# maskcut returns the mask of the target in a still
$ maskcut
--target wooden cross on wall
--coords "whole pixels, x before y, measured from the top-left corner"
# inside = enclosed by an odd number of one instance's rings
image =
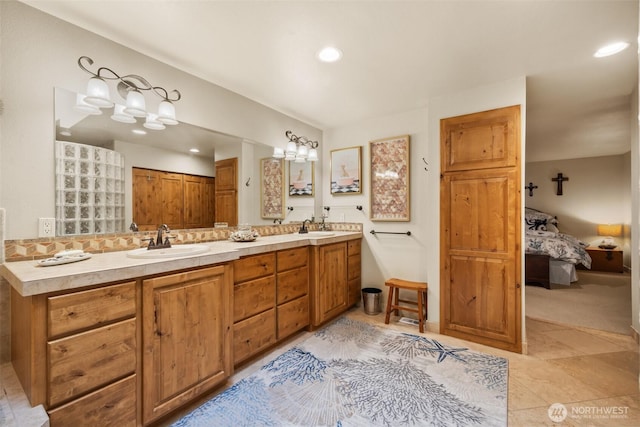
[[[538,188],[538,186],[533,184],[531,181],[528,186],[524,187],[524,188],[529,190],[529,196],[532,197],[533,195],[533,190]]]
[[[569,179],[568,177],[564,177],[562,173],[558,173],[556,178],[552,178],[551,180],[555,182],[557,182],[557,195],[563,195],[563,187],[562,185],[563,181],[568,181]]]

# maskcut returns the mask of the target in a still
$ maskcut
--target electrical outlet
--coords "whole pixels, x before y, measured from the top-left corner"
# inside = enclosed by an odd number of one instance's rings
[[[55,218],[39,218],[38,237],[55,237]]]

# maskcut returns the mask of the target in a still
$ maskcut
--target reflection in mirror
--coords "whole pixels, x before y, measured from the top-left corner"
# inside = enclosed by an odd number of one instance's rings
[[[131,123],[123,123],[111,119],[115,108],[101,109],[99,115],[76,107],[78,93],[56,87],[55,98],[56,140],[60,146],[56,151],[62,153],[56,167],[60,188],[57,192],[56,205],[57,235],[126,232],[129,224],[134,221],[132,203],[133,167],[207,177],[215,177],[215,161],[240,156],[248,149],[254,148],[240,138],[227,135],[181,122],[176,126],[168,126],[163,130],[151,130],[143,127],[144,118]],[[124,172],[116,170],[122,161]],[[68,156],[65,162],[65,146]]]

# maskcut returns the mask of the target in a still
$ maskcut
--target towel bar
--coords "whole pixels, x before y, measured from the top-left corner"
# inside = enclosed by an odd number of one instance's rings
[[[370,232],[370,234],[374,235],[379,234],[389,234],[404,235],[411,236],[411,232],[410,231],[402,232],[376,232],[376,231],[372,229]]]

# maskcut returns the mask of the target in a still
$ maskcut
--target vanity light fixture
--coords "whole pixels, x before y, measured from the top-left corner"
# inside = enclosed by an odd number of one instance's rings
[[[312,141],[303,136],[297,136],[289,130],[284,133],[289,140],[285,149],[278,147],[274,147],[273,157],[279,159],[283,158],[289,161],[293,161],[297,163],[303,163],[307,161],[313,162],[318,160],[318,156],[317,149],[319,145],[317,141]]]
[[[201,151],[197,148],[191,148],[189,151],[193,153],[198,153]]]
[[[121,76],[109,68],[100,66],[95,73],[86,68],[95,62],[87,56],[81,56],[78,60],[78,66],[84,71],[92,75],[87,85],[87,94],[77,101],[76,108],[92,114],[101,114],[100,108],[115,108],[111,119],[126,123],[136,123],[136,117],[145,117],[143,126],[149,129],[158,130],[165,129],[165,125],[174,125],[178,124],[173,103],[181,99],[181,93],[177,90],[168,91],[162,87],[154,86],[141,76],[133,74]],[[153,92],[162,99],[159,105],[157,114],[147,112],[145,98],[142,91]],[[115,104],[111,99],[108,86],[106,80],[117,80],[117,91],[126,101],[126,105]],[[94,110],[86,109],[91,106]]]

